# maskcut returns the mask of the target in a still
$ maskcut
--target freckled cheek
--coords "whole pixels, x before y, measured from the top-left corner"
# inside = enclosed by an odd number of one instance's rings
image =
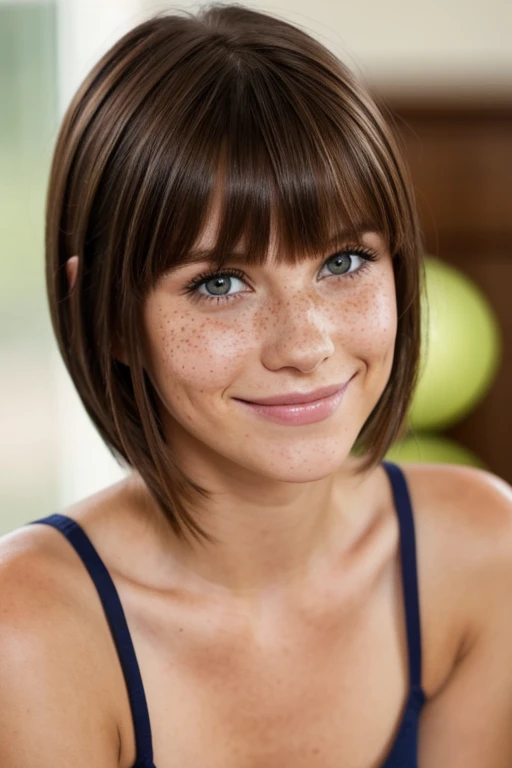
[[[150,330],[149,336],[150,355],[152,370],[160,384],[161,389],[167,389],[172,384],[175,388],[188,390],[188,396],[193,397],[193,389],[213,392],[229,385],[231,380],[246,359],[249,339],[243,323],[222,323],[211,316],[203,319],[177,318],[168,324],[163,318],[158,322],[149,323]]]
[[[345,304],[339,320],[340,337],[348,348],[352,348],[356,355],[367,358],[370,363],[376,358],[385,359],[393,353],[397,329],[397,320],[396,299],[393,285],[386,292],[381,285],[376,289],[368,291],[360,295],[351,302]]]

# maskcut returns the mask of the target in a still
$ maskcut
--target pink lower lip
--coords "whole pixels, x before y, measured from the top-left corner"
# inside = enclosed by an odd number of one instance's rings
[[[237,399],[238,402],[267,419],[276,423],[287,425],[303,425],[321,421],[329,417],[337,408],[342,400],[350,381],[349,381],[338,391],[329,397],[303,404],[267,406]]]

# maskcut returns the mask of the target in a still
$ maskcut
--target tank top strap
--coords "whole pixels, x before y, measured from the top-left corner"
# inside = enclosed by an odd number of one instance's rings
[[[395,505],[398,517],[400,530],[400,543],[402,570],[402,578],[404,597],[409,655],[409,669],[411,689],[423,700],[425,696],[421,684],[422,655],[421,640],[421,625],[419,604],[415,530],[412,506],[406,479],[404,473],[398,465],[389,461],[383,461],[382,463],[391,483]]]
[[[29,524],[43,523],[52,526],[61,532],[75,549],[88,571],[95,585],[104,609],[119,656],[127,688],[133,718],[137,753],[135,766],[149,768],[153,765],[153,753],[151,728],[145,693],[133,644],[121,603],[114,583],[105,565],[82,527],[73,519],[63,514],[55,513],[30,522]]]

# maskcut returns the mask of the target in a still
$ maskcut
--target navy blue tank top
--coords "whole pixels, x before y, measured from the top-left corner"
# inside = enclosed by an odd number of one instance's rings
[[[400,527],[400,546],[409,658],[409,695],[397,735],[390,751],[381,768],[417,768],[417,748],[419,715],[426,698],[421,686],[421,635],[416,563],[416,549],[413,514],[407,484],[402,470],[394,463],[382,461],[391,483]],[[132,768],[156,768],[153,761],[152,735],[145,693],[133,644],[118,593],[107,569],[85,532],[74,520],[64,515],[56,513],[28,523],[45,523],[61,531],[75,549],[88,571],[98,591],[120,659],[129,697],[133,719],[136,745],[136,761]]]

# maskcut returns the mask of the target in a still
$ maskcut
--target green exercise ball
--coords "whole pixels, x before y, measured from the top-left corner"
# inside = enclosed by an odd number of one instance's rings
[[[387,453],[385,459],[394,462],[417,462],[458,464],[487,469],[483,461],[471,451],[451,439],[436,435],[422,434],[420,435],[410,435],[393,444]]]
[[[415,429],[430,430],[447,427],[460,420],[481,401],[492,384],[500,363],[502,342],[500,329],[494,312],[489,302],[477,286],[460,271],[434,257],[427,256],[425,260],[426,282],[421,298],[422,331],[421,360],[418,382],[408,415],[409,425]]]

